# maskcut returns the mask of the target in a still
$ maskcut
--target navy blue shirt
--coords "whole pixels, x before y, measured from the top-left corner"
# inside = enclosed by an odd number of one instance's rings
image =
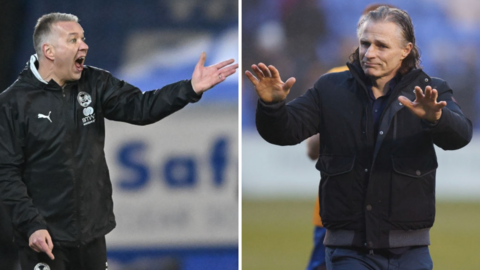
[[[366,83],[368,95],[369,95],[369,100],[372,111],[374,123],[374,129],[375,133],[373,134],[378,134],[378,130],[382,113],[385,108],[387,104],[388,99],[394,88],[401,79],[401,75],[397,74],[395,77],[388,82],[389,86],[389,89],[386,94],[380,97],[376,98],[375,97],[372,90],[372,83],[370,79],[367,79]]]
[[[394,88],[398,83],[401,79],[401,75],[398,74],[388,82],[389,86],[389,89],[385,95],[375,98],[372,89],[372,84],[370,79],[367,79],[366,83],[368,95],[369,95],[369,100],[372,111],[374,123],[374,129],[375,133],[373,134],[378,134],[378,129],[380,122],[380,118],[384,109],[385,109],[388,100]],[[399,255],[404,253],[411,248],[409,247],[403,247],[399,248],[392,248],[386,249],[395,255]]]

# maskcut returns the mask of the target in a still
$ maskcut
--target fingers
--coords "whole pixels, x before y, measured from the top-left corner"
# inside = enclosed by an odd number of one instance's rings
[[[264,77],[280,78],[279,72],[278,71],[275,67],[271,65],[267,67],[264,63],[259,63],[258,66],[254,64],[253,66],[252,64],[252,69],[259,80]]]
[[[251,82],[255,87],[257,85],[259,81],[258,80],[251,72],[247,70],[246,72],[245,70],[245,73],[247,77]]]
[[[263,63],[259,63],[258,67],[260,68],[265,77],[272,77],[272,73],[271,75],[270,71],[267,66]]]
[[[282,89],[285,91],[289,91],[290,89],[297,80],[293,77],[289,78],[285,83],[282,82],[280,76],[279,72],[272,64],[267,67],[264,63],[260,63],[257,65],[253,64],[251,67],[256,76],[254,76],[250,71],[246,71],[245,73],[248,79],[256,86],[260,83],[265,79],[275,79],[272,81],[278,82],[282,84]]]
[[[44,241],[43,241],[39,243],[39,248],[41,251],[46,253],[50,258],[50,259],[54,260],[54,256],[52,252],[53,247],[53,245],[51,250],[49,246],[45,241]]]
[[[41,252],[41,250],[34,244],[29,244],[29,247],[36,252]]]
[[[48,255],[51,260],[55,260],[55,258],[51,250],[47,250],[45,253]]]
[[[432,103],[437,105],[442,103],[443,105],[443,103],[445,104],[439,108],[442,108],[446,106],[446,102],[441,102],[437,103],[438,93],[438,91],[430,86],[426,86],[424,94],[422,90],[419,86],[416,86],[415,89],[416,100],[418,101],[423,99],[426,101],[424,102]]]
[[[50,236],[49,233],[46,237],[46,242],[49,249],[49,250],[53,250],[54,246]]]
[[[428,85],[425,89],[425,95],[424,93],[425,99],[429,100],[432,99],[432,88],[429,86]]]
[[[424,95],[422,89],[418,86],[417,85],[414,89],[416,98],[417,101],[423,99],[424,97]]]
[[[280,75],[278,71],[273,65],[269,65],[268,68],[271,74],[272,78],[280,78]]]
[[[224,74],[232,72],[235,73],[237,68],[240,66],[237,64],[233,65],[231,65],[223,68],[219,70],[219,73]]]
[[[52,252],[54,246],[50,236],[47,230],[36,230],[29,238],[29,247],[33,249],[36,252],[44,252],[53,260],[54,260],[54,256]]]
[[[252,69],[256,76],[259,80],[264,77],[265,77],[263,73],[259,68],[257,65],[252,65]]]
[[[432,92],[431,99],[436,102],[438,97],[438,91],[435,89],[433,89]]]
[[[30,237],[29,242],[29,247],[33,249],[34,251],[38,252],[42,252],[41,248],[40,250],[40,245],[43,240],[44,242],[44,238],[40,236],[41,237],[36,236],[37,232],[36,232]]]
[[[232,75],[236,72],[236,69],[238,68],[238,64],[237,67],[236,67],[234,69],[232,65],[232,68],[228,68],[222,69],[220,73],[219,74],[221,79],[224,80],[228,77]]]
[[[54,260],[54,256],[52,252],[53,248],[53,244],[49,236],[48,239],[37,239],[29,245],[34,251],[40,253],[40,252],[44,252],[53,260]]]
[[[438,109],[441,109],[447,105],[447,102],[446,101],[442,101],[436,104],[436,105]]]
[[[414,105],[412,101],[410,101],[407,97],[403,96],[399,96],[398,99],[399,102],[406,107],[410,109],[413,109]]]
[[[206,53],[204,52],[202,52],[199,60],[197,64],[197,66],[202,67],[204,66],[206,59]]]
[[[221,62],[214,65],[213,66],[218,69],[220,69],[233,63],[234,63],[234,59],[228,59],[230,60],[226,60]]]
[[[283,90],[287,92],[291,89],[293,85],[296,81],[297,80],[293,77],[291,77],[284,83],[283,88]]]

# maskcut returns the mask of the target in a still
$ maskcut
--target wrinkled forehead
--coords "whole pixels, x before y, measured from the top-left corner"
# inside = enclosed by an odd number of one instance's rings
[[[357,34],[360,41],[364,39],[388,39],[392,41],[396,40],[400,43],[403,39],[401,34],[400,29],[396,23],[389,21],[378,21],[366,20],[363,24],[359,26]]]

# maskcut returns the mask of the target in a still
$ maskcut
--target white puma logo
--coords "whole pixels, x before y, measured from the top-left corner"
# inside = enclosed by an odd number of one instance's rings
[[[50,118],[51,111],[50,110],[48,116],[43,114],[38,114],[38,118],[45,118],[48,119],[52,124],[52,120]]]

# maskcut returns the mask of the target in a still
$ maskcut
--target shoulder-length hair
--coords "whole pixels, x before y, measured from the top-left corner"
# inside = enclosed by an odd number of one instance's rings
[[[403,37],[405,46],[411,42],[413,46],[411,51],[407,57],[403,59],[402,64],[399,70],[400,74],[405,74],[414,68],[420,68],[420,51],[416,44],[413,24],[410,17],[407,12],[400,9],[386,6],[381,6],[375,10],[370,12],[361,18],[357,26],[357,36],[359,39],[361,27],[368,21],[379,22],[387,21],[395,23],[399,27],[401,36]],[[353,53],[349,57],[351,62],[360,65],[359,52],[359,47],[357,47]]]

